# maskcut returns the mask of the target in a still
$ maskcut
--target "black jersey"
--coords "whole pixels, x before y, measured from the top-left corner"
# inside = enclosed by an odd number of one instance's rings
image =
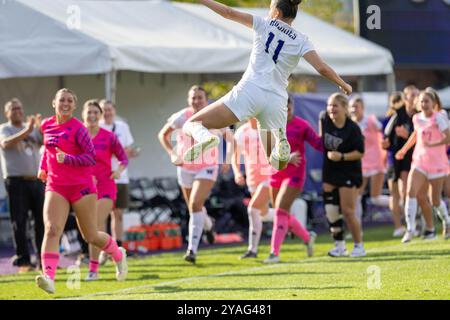
[[[397,109],[394,113],[389,120],[384,131],[384,136],[388,138],[390,143],[390,150],[394,153],[398,151],[403,147],[407,140],[401,137],[397,136],[396,131],[395,133],[395,128],[399,126],[404,126],[408,131],[410,136],[414,129],[412,120],[412,116],[407,113],[405,105]],[[412,154],[412,149],[410,149]]]
[[[358,125],[348,117],[347,118],[343,127],[338,129],[325,111],[320,116],[323,143],[325,150],[323,166],[323,182],[325,182],[340,187],[346,186],[351,187],[355,186],[358,187],[362,184],[362,169],[361,160],[349,161],[331,161],[326,154],[329,151],[336,151],[342,153],[348,153],[354,151],[358,151],[364,154],[364,137]]]

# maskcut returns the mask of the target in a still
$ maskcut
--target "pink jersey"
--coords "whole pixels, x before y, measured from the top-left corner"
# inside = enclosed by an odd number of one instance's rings
[[[176,130],[177,138],[177,153],[181,159],[183,157],[184,153],[195,143],[194,139],[190,137],[183,133],[182,128],[184,124],[194,113],[194,109],[189,107],[174,114],[168,119],[168,123],[170,124],[172,128]],[[182,167],[187,170],[198,171],[204,168],[214,166],[219,164],[219,150],[217,147],[211,149],[204,153],[198,158],[192,162],[184,162]],[[215,130],[210,131],[216,133],[221,131]],[[219,134],[216,135],[220,136]]]
[[[363,173],[374,172],[385,172],[385,165],[384,160],[386,156],[386,151],[382,149],[381,142],[382,144],[382,125],[374,115],[369,116],[364,116],[362,120],[358,124],[364,136],[365,142],[365,150],[364,155],[362,159],[362,167]]]
[[[435,111],[430,118],[426,118],[423,112],[421,112],[413,116],[413,122],[417,137],[416,145],[414,149],[412,166],[420,168],[428,173],[434,174],[439,173],[448,173],[448,162],[446,152],[446,145],[442,145],[434,147],[429,147],[425,145],[425,142],[432,143],[439,141],[444,137],[442,132],[449,128],[448,121],[443,115]]]
[[[305,150],[306,152],[305,142],[307,142],[315,149],[321,152],[324,152],[322,141],[321,139],[308,122],[297,116],[295,116],[291,121],[287,123],[286,129],[286,133],[291,149],[291,153],[297,151],[300,155],[301,161],[298,167],[290,163],[284,170],[278,171],[273,175],[273,178],[284,178],[293,175],[303,176],[306,169],[306,159]]]
[[[59,185],[63,186],[74,185],[89,185],[93,182],[92,170],[95,163],[95,150],[88,132],[82,123],[74,117],[62,124],[56,123],[56,116],[43,120],[41,127],[45,146],[40,165],[40,169],[47,172],[47,183],[51,185]],[[56,157],[56,147],[63,151],[66,155],[63,163],[58,163]]]
[[[120,165],[127,167],[128,163],[128,158],[122,146],[114,133],[105,129],[101,128],[100,129],[97,134],[92,140],[95,149],[96,155],[96,164],[94,167],[93,173],[96,178],[98,182],[106,180],[111,180],[110,177],[112,172],[111,165],[111,160],[113,155],[115,155]]]
[[[246,176],[246,182],[249,187],[256,188],[261,183],[268,180],[272,172],[272,168],[268,162],[265,152],[260,140],[259,134],[257,129],[253,129],[250,123],[247,123],[238,128],[235,134],[235,140],[240,151],[244,158],[244,164]]]

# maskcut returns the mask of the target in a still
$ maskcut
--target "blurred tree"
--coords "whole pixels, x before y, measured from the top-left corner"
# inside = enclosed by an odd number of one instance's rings
[[[342,2],[339,0],[304,0],[300,6],[300,10],[317,17],[320,19],[336,25],[353,33],[353,22],[341,18]],[[218,1],[229,6],[240,7],[269,7],[271,1],[267,0],[220,0]],[[180,2],[198,3],[198,0],[176,0]]]

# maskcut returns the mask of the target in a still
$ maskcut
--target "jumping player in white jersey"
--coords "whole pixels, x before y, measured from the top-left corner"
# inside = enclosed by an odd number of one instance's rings
[[[218,129],[227,127],[237,122],[247,120],[253,117],[257,118],[261,137],[267,157],[274,168],[280,170],[285,168],[288,162],[290,153],[290,146],[286,138],[287,106],[288,96],[286,90],[289,77],[302,56],[310,64],[323,76],[338,85],[343,92],[349,95],[352,91],[352,87],[341,79],[318,55],[308,38],[291,27],[297,13],[301,0],[272,0],[268,17],[264,18],[241,12],[212,0],[198,0],[203,4],[223,17],[240,23],[254,30],[253,47],[248,67],[241,80],[227,95],[203,109],[188,120],[183,127],[183,131],[197,141],[184,155],[184,161],[191,161],[197,158],[203,152],[218,145],[221,140],[210,133],[207,129]],[[275,139],[274,147],[271,151],[272,143],[272,133]]]

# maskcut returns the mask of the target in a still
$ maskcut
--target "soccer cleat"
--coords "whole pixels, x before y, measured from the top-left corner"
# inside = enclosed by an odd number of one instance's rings
[[[99,276],[97,272],[89,272],[87,278],[86,276],[85,281],[89,282],[91,281],[95,281],[99,279]]]
[[[281,167],[279,163],[287,163],[289,160],[290,153],[291,149],[288,140],[285,138],[279,141],[278,145],[275,146],[272,150],[270,157],[270,163],[275,169],[279,169]]]
[[[363,246],[357,246],[355,245],[350,255],[350,257],[362,257],[366,256],[366,253]]]
[[[120,261],[116,262],[116,277],[117,281],[123,281],[126,279],[128,272],[127,255],[126,250],[122,247],[117,248],[122,252],[122,258]]]
[[[348,255],[348,253],[345,247],[340,247],[336,245],[335,247],[328,252],[328,255],[331,257],[347,257]]]
[[[46,276],[42,275],[37,275],[39,276],[36,276],[35,280],[38,287],[50,294],[54,294],[55,293],[55,289],[54,280],[53,280]]]
[[[403,236],[406,230],[403,226],[394,230],[393,235],[394,238],[398,238]]]
[[[407,230],[404,235],[401,241],[403,243],[407,243],[411,241],[414,237],[414,232],[409,231]]]
[[[105,265],[109,258],[109,256],[106,252],[102,251],[101,250],[99,257],[99,265]]]
[[[212,230],[204,231],[207,243],[211,245],[214,244],[215,240],[215,235],[213,230],[211,229]]]
[[[308,243],[306,243],[307,249],[307,253],[308,257],[312,257],[313,255],[314,250],[314,246],[317,236],[317,234],[313,231],[311,231],[309,232],[310,238]]]
[[[263,262],[263,263],[268,264],[279,263],[280,261],[280,260],[279,256],[278,256],[273,253],[271,253],[268,258],[266,258]]]
[[[436,240],[437,238],[435,230],[429,231],[431,230],[425,230],[425,231],[422,237],[422,240]]]
[[[196,254],[191,250],[189,250],[184,256],[183,258],[184,260],[193,264],[197,263],[196,262]]]
[[[241,260],[249,258],[257,258],[257,254],[256,252],[248,251],[238,258]]]
[[[183,158],[185,162],[191,162],[198,158],[200,155],[210,149],[215,147],[219,145],[220,141],[220,140],[217,136],[213,135],[209,136],[205,141],[199,142],[195,144],[186,151]]]

